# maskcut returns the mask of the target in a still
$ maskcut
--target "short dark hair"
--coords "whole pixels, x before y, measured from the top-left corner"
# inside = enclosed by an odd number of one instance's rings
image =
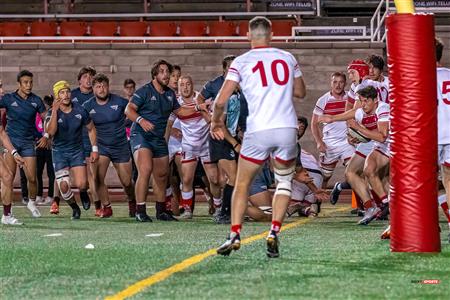
[[[255,17],[249,21],[249,31],[251,31],[259,27],[263,27],[266,31],[270,32],[271,30],[272,25],[270,20],[265,17],[259,16],[257,16]]]
[[[43,101],[46,105],[51,106],[52,106],[54,99],[53,95],[46,95],[43,97]]]
[[[174,65],[172,66],[173,68],[172,72],[176,70],[180,71],[181,73],[181,67],[178,65]]]
[[[23,77],[27,76],[32,78],[33,77],[33,73],[29,72],[31,71],[25,70],[20,71],[17,75],[17,82],[20,82],[20,79]]]
[[[77,78],[78,82],[84,74],[90,74],[91,76],[95,76],[97,72],[96,71],[94,67],[90,66],[86,66],[81,68],[78,74]]]
[[[377,98],[378,94],[377,90],[372,86],[367,86],[357,91],[357,95],[358,94],[363,97],[366,98],[375,100]]]
[[[440,62],[441,59],[443,54],[444,45],[441,39],[436,37],[435,39],[436,55],[436,61],[439,62]]]
[[[345,73],[341,72],[334,72],[333,74],[332,72],[331,78],[336,77],[340,77],[344,79],[344,81],[346,81],[346,77]]]
[[[373,67],[377,68],[382,71],[384,69],[385,63],[385,62],[382,56],[374,54],[371,54],[367,59],[367,63],[373,65]]]
[[[159,73],[159,69],[161,65],[165,65],[168,67],[169,71],[169,73],[172,73],[173,69],[173,67],[170,63],[165,60],[161,60],[163,59],[156,61],[153,65],[151,69],[151,75],[153,80],[157,75]]]
[[[92,86],[93,86],[97,83],[107,83],[105,84],[109,85],[109,79],[105,74],[101,73],[100,73],[94,76],[92,80]]]
[[[231,62],[237,57],[234,55],[228,55],[224,57],[222,61],[222,66],[224,70],[228,67],[230,63],[231,65]]]
[[[308,122],[307,118],[303,116],[299,116],[297,119],[298,122],[304,124],[305,128],[305,132],[308,126]]]
[[[129,78],[125,79],[123,86],[124,86],[124,87],[130,84],[133,84],[131,85],[136,86],[136,84],[134,80],[130,78]]]

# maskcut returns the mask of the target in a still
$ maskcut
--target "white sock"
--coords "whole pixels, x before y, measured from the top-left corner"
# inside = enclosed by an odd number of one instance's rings
[[[222,200],[221,198],[217,198],[213,197],[213,201],[215,206],[217,207],[222,205]]]
[[[166,198],[167,196],[171,196],[173,192],[172,189],[172,187],[167,187],[169,188],[166,188],[165,194]]]
[[[438,201],[439,205],[444,204],[442,203],[446,202],[446,194],[445,194],[438,196]]]

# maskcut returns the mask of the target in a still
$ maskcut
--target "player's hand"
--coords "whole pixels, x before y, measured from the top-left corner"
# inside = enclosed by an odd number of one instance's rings
[[[353,137],[349,134],[347,134],[347,139],[348,143],[352,145],[353,146],[355,146],[361,142],[357,139]]]
[[[183,139],[182,138],[182,133],[179,129],[175,128],[172,127],[171,132],[170,130],[170,135],[176,139],[179,140]]]
[[[223,140],[224,138],[224,123],[220,121],[219,122],[211,121],[210,130],[211,135],[213,139],[219,140]]]
[[[313,182],[313,179],[311,178],[306,170],[307,169],[301,169],[301,170],[296,172],[294,176],[294,179],[299,182],[307,184],[308,183]]]
[[[142,118],[138,124],[140,125],[142,129],[146,132],[152,131],[155,127],[154,124],[147,120],[143,118]]]
[[[238,153],[240,153],[241,148],[241,144],[238,144],[234,147],[234,151]]]
[[[90,159],[91,163],[95,163],[98,159],[99,157],[99,153],[95,151],[96,152],[92,151],[91,152]]]
[[[205,102],[206,103],[198,104],[198,108],[200,112],[201,111],[208,112],[210,107],[210,101],[209,103]]]
[[[325,202],[325,201],[329,200],[330,195],[325,190],[319,189],[314,193],[316,199],[321,202]]]
[[[17,152],[14,156],[13,154],[13,157],[17,164],[21,169],[24,166],[25,162],[25,161]]]
[[[352,119],[348,120],[347,123],[348,127],[355,129],[358,129],[359,128],[359,124],[357,124],[356,120]]]
[[[56,112],[60,107],[61,101],[59,98],[56,98],[53,102],[52,106],[52,110]]]
[[[318,122],[321,123],[332,123],[333,121],[332,116],[328,115],[322,115],[318,117]]]
[[[317,143],[317,148],[319,152],[324,153],[325,153],[327,148],[324,142],[322,141],[323,142]]]
[[[37,143],[36,147],[39,148],[46,148],[48,147],[49,139],[44,136],[40,138]]]

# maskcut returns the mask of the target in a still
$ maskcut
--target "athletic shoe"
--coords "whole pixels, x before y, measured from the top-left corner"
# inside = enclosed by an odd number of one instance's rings
[[[42,196],[36,196],[36,200],[35,200],[37,205],[42,205],[43,200]]]
[[[390,224],[383,232],[380,237],[380,238],[384,240],[385,239],[390,239],[390,227],[391,229]]]
[[[317,201],[316,206],[317,204],[317,213],[318,215],[321,211],[321,206],[322,202],[321,201]]]
[[[269,258],[275,258],[279,257],[279,241],[277,235],[274,231],[271,231],[269,235],[266,239],[266,244],[267,248],[266,249],[266,253]]]
[[[28,209],[31,213],[33,217],[37,218],[41,217],[41,213],[40,212],[36,206],[35,201],[28,201],[27,206]]]
[[[129,217],[133,217],[134,218],[136,214],[136,201],[128,201],[129,213]]]
[[[341,191],[339,188],[340,182],[336,182],[330,194],[330,202],[333,206],[334,205],[338,202]]]
[[[88,198],[80,197],[81,202],[84,210],[89,210],[91,205],[90,199]]]
[[[25,205],[27,205],[29,201],[29,198],[27,197],[23,197],[22,199],[22,203]]]
[[[22,223],[11,214],[7,215],[9,216],[2,215],[1,222],[4,225],[23,225],[23,223]]]
[[[302,206],[300,202],[297,202],[293,204],[288,206],[287,210],[286,214],[287,212],[288,217],[290,217],[296,213],[300,213]]]
[[[214,218],[213,216],[213,221],[217,224],[231,224],[231,219],[229,215],[218,213]]]
[[[178,218],[183,219],[191,219],[193,218],[193,214],[189,209],[185,209],[183,213],[179,215],[181,216]]]
[[[308,217],[317,217],[319,212],[319,207],[318,203],[313,203],[312,205],[311,203],[310,209],[308,213]]]
[[[81,215],[81,211],[79,207],[75,208],[73,208],[72,215],[71,219],[73,220],[77,220],[80,219]]]
[[[52,203],[53,202],[53,198],[52,197],[48,197],[44,198],[38,196],[36,199],[36,204],[39,205],[48,205]]]
[[[161,213],[156,215],[156,219],[162,221],[178,221],[178,219],[174,217],[171,213],[167,212],[163,212]]]
[[[227,240],[216,250],[217,254],[219,254],[225,256],[229,256],[232,251],[236,251],[240,249],[240,235],[235,233],[231,233],[230,235],[229,233]]]
[[[50,209],[50,213],[53,214],[59,214],[59,206],[56,201],[53,201]]]
[[[136,213],[135,217],[136,221],[141,222],[152,222],[152,219],[148,216],[146,212],[141,213],[137,212]]]
[[[359,221],[358,222],[359,225],[367,225],[373,220],[374,220],[381,211],[381,209],[377,207],[371,207],[365,211],[367,212],[365,213],[363,218]]]
[[[355,214],[360,217],[363,217],[365,212],[365,211],[358,208],[354,208],[356,209],[351,210],[351,214]]]
[[[95,216],[97,217],[101,217],[103,214],[103,209],[101,208],[99,208],[95,210]]]
[[[381,207],[381,210],[377,217],[377,220],[388,220],[389,210],[389,203],[382,203],[380,209]]]
[[[108,207],[103,207],[101,216],[99,217],[104,218],[108,218],[112,217],[113,213],[112,207],[110,206]]]

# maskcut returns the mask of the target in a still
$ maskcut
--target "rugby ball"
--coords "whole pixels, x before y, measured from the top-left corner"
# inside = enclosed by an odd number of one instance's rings
[[[370,142],[371,140],[363,135],[358,131],[355,129],[349,127],[348,130],[349,135],[354,138],[358,140],[359,142],[364,143]]]

